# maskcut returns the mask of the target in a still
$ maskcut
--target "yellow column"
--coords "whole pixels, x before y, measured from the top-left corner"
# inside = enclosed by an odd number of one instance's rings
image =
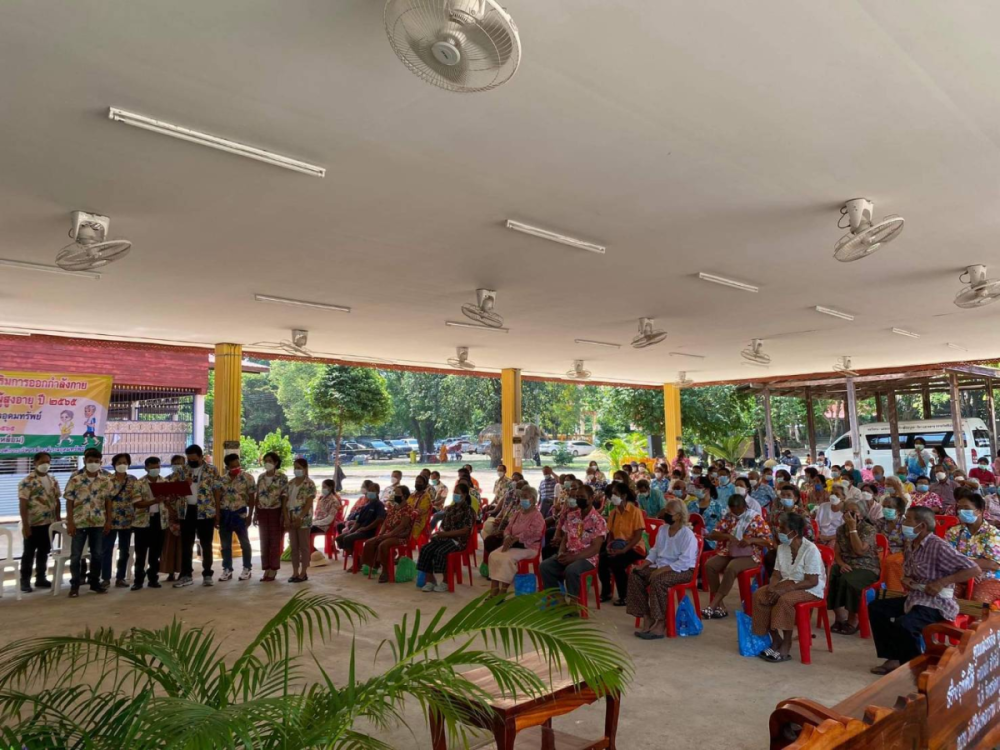
[[[241,344],[216,344],[215,353],[215,381],[213,423],[213,462],[221,471],[225,468],[223,462],[226,454],[233,451],[226,449],[226,443],[235,443],[238,447],[241,430],[241,405],[242,349]]]
[[[664,400],[665,432],[664,454],[668,460],[672,460],[681,445],[681,414],[680,389],[672,384],[663,384]]]
[[[514,425],[521,422],[522,413],[521,408],[521,370],[509,368],[501,371],[502,407],[502,422],[503,462],[508,470],[508,476],[515,471],[520,472],[522,468],[522,460],[515,458],[514,447]]]

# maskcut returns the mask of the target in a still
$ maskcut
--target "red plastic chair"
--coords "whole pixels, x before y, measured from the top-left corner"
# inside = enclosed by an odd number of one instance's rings
[[[597,610],[601,609],[600,598],[598,574],[597,568],[595,568],[580,575],[580,590],[578,600],[581,607],[581,617],[585,619],[589,617],[589,607],[587,587],[588,583],[588,579],[593,588]]]
[[[811,519],[811,524],[814,536],[813,539],[818,542],[820,535],[820,531],[818,521]]]
[[[335,543],[335,540],[338,534],[337,529],[337,521],[333,521],[328,528],[324,536],[324,553],[328,559],[339,559],[339,553]]]
[[[661,519],[646,519],[644,523],[646,534],[648,538],[650,549],[654,546],[659,529],[666,523]]]
[[[817,601],[803,602],[795,605],[796,615],[796,622],[800,647],[800,658],[803,665],[811,664],[812,629],[811,620],[811,613],[814,609],[817,614],[816,628],[822,626],[825,631],[829,652],[833,652],[832,640],[827,603],[830,581],[830,570],[835,558],[834,550],[826,545],[817,545],[821,553],[826,571],[826,584],[823,598]]]
[[[539,550],[535,557],[518,561],[517,571],[519,575],[525,575],[529,573],[529,565],[533,570],[536,579],[536,590],[541,592],[543,588],[542,579],[540,573],[541,551]]]
[[[463,583],[463,567],[467,568],[469,576],[469,585],[474,586],[472,567],[472,560],[476,549],[477,525],[471,531],[465,548],[447,555],[446,562],[446,579],[449,592],[454,592],[456,575],[459,584]]]
[[[878,592],[885,583],[886,566],[885,562],[890,550],[887,538],[881,534],[876,534],[876,542],[880,550],[880,574],[878,580],[862,591],[859,609],[859,634],[862,639],[870,639],[871,632],[868,608],[868,601],[867,592],[872,591]]]
[[[344,551],[345,555],[343,569],[347,571],[348,563],[348,558],[352,559],[352,573],[356,573],[360,571],[361,566],[360,562],[363,551],[364,545],[367,539],[363,539],[355,541],[350,552]],[[374,536],[378,535],[382,526],[381,520],[376,526]]]
[[[704,536],[704,532],[706,525],[703,516],[697,513],[694,513],[689,515],[689,522],[696,535],[700,536]]]
[[[708,560],[716,555],[716,550],[714,549],[703,550],[699,556],[699,568],[701,572],[701,590],[704,592],[710,592],[710,588],[707,571],[705,565]]]
[[[936,515],[935,518],[936,522],[935,535],[941,538],[944,538],[947,531],[954,526],[955,526],[960,522],[956,516]]]
[[[704,541],[701,536],[697,537],[698,551],[691,579],[688,583],[678,584],[669,588],[667,594],[667,606],[665,616],[666,634],[668,638],[677,638],[676,621],[676,609],[690,590],[693,598],[696,616],[701,619],[700,597],[698,587],[698,575],[700,562]],[[641,619],[637,617],[635,621],[635,627],[639,627]]]
[[[752,583],[755,577],[760,576],[763,566],[759,565],[741,572],[737,577],[739,593],[744,613],[752,617],[753,609]]]

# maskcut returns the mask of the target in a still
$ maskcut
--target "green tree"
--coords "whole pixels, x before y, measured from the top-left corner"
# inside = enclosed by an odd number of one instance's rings
[[[282,434],[280,428],[265,435],[259,444],[259,454],[262,456],[269,452],[274,452],[280,457],[279,469],[291,465],[293,451],[293,447],[288,437]]]
[[[275,387],[277,399],[283,410],[288,428],[294,441],[299,443],[311,438],[329,440],[333,435],[330,425],[319,418],[308,398],[310,384],[323,372],[323,365],[305,362],[277,360],[272,362],[269,378]]]
[[[380,424],[390,417],[392,402],[386,387],[385,379],[375,370],[363,367],[350,367],[338,365],[326,365],[307,388],[307,399],[312,411],[311,417],[331,427],[335,438],[335,461],[339,459],[341,442],[345,429]]]
[[[243,375],[242,384],[242,433],[250,436],[259,442],[267,434],[275,429],[288,431],[284,411],[278,399],[276,381],[268,374],[260,374],[252,373]]]
[[[260,463],[260,450],[258,445],[254,438],[244,435],[240,437],[240,453],[241,465],[246,468],[258,467]],[[220,471],[223,467],[223,461],[217,459],[220,469]]]

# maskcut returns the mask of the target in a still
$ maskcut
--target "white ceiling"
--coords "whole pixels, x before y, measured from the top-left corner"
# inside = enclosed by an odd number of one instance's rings
[[[0,325],[206,343],[276,341],[294,327],[308,328],[312,350],[439,365],[465,344],[479,366],[558,375],[581,357],[597,379],[662,384],[684,370],[696,381],[824,371],[845,354],[860,368],[998,356],[996,325],[1000,306],[961,311],[952,304],[964,265],[985,262],[1000,277],[997,244],[1000,188],[999,3],[897,0],[751,3],[626,0],[506,0],[523,38],[523,63],[512,82],[492,92],[460,96],[428,86],[406,70],[386,43],[379,0],[116,0],[64,3],[6,0],[0,6],[0,257],[50,263],[66,239],[71,209],[108,213],[114,234],[134,241],[133,252],[96,282],[1,268]],[[326,179],[312,178],[109,122],[112,105],[327,166]],[[877,216],[903,214],[907,228],[895,242],[864,261],[843,265],[832,258],[841,203],[859,195],[875,200]],[[497,289],[509,335],[446,328],[480,285]],[[600,257],[505,230],[508,216],[608,245]],[[350,315],[254,303],[254,292],[352,306]],[[654,317],[671,335],[662,345],[638,351],[627,347],[640,316]],[[741,366],[740,351],[752,337],[762,337],[774,363],[769,371]],[[710,271],[760,285],[756,295],[701,282],[698,271]],[[853,324],[816,313],[815,304],[856,313]],[[574,344],[575,337],[621,342],[619,351]],[[892,334],[893,325],[921,333],[919,341]],[[705,360],[670,357],[671,350],[705,354]],[[968,347],[969,355],[945,347],[950,340]]]

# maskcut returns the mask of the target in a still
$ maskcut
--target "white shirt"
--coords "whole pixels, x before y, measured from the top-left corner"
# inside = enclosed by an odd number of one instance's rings
[[[790,543],[778,545],[775,569],[781,574],[781,578],[801,583],[807,575],[818,575],[818,584],[806,591],[820,599],[824,598],[826,572],[821,555],[817,546],[807,539],[802,539],[798,553],[793,563]]]
[[[202,464],[196,469],[190,470],[190,477],[191,493],[187,498],[187,506],[197,505],[200,482],[204,468]]]
[[[694,568],[697,556],[697,538],[690,526],[684,526],[671,538],[668,526],[662,526],[657,533],[656,543],[650,551],[647,557],[651,567],[658,568],[670,567],[674,572],[683,572]]]
[[[38,477],[46,491],[50,491],[53,485],[53,481],[51,477],[47,474],[43,475],[39,474]]]
[[[843,524],[843,511],[832,511],[832,503],[828,502],[823,502],[816,511],[816,520],[820,531],[820,535],[826,537],[835,535],[837,530]]]

